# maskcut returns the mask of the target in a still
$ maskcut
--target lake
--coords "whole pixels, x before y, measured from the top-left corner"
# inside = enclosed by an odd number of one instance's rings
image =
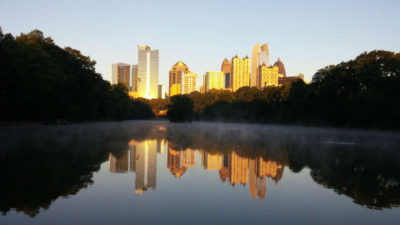
[[[172,124],[166,121],[124,121],[58,125],[0,126],[0,167],[1,171],[0,202],[0,224],[400,224],[400,133],[379,131],[287,126],[195,122],[197,123]]]

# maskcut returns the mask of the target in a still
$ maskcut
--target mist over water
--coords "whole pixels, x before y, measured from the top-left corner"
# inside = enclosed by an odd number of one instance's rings
[[[62,125],[1,126],[0,131],[0,164],[2,184],[0,188],[0,211],[4,214],[0,218],[0,224],[40,224],[61,223],[55,217],[66,217],[71,219],[62,223],[129,224],[134,222],[152,224],[173,224],[180,223],[207,224],[280,223],[319,224],[329,221],[333,224],[396,224],[400,210],[400,134],[393,132],[286,126],[224,123],[170,123],[166,121],[124,121]],[[310,218],[311,213],[319,216]]]

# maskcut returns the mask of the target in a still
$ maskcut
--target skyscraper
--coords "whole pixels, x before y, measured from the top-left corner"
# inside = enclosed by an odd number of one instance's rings
[[[149,46],[143,45],[138,45],[138,65],[137,88],[137,96],[147,98],[149,99],[158,97],[158,90],[159,68],[159,50],[151,50]]]
[[[232,88],[230,87],[230,83],[231,77],[230,79],[231,73],[231,65],[229,61],[225,58],[223,62],[221,67],[221,71],[225,74],[225,88]]]
[[[158,98],[161,99],[165,99],[165,93],[166,93],[165,89],[165,85],[163,84],[159,84],[158,87]]]
[[[111,84],[123,84],[127,89],[128,92],[130,89],[130,65],[123,63],[119,62],[119,63],[112,64],[112,70],[111,74],[112,74],[111,80]]]
[[[189,70],[188,66],[181,61],[180,61],[175,64],[174,64],[169,72],[169,95],[172,96],[179,94],[181,94],[183,88],[181,87],[182,85],[183,77],[184,73],[188,73],[190,71]]]
[[[274,64],[275,67],[276,65],[279,69],[278,73],[280,74],[280,77],[286,77],[286,73],[284,65],[280,58],[278,56],[278,59]]]
[[[279,76],[279,72],[278,74],[279,69],[277,66],[271,67],[265,65],[265,64],[258,66],[258,74],[257,72],[258,80],[257,87],[260,88],[262,88],[270,86],[278,86],[279,84],[278,80]]]
[[[131,87],[131,91],[136,92],[137,92],[137,86],[138,70],[138,65],[132,65],[132,78]]]
[[[251,62],[251,79],[250,77],[251,85],[249,86],[254,87],[252,86],[260,87],[256,85],[260,83],[258,80],[259,77],[258,72],[258,68],[259,66],[264,64],[269,67],[269,55],[268,44],[263,44],[260,48],[260,43],[257,43],[253,48]]]
[[[183,87],[182,94],[189,94],[192,92],[197,91],[197,82],[198,74],[193,73],[191,72],[187,72],[189,73],[184,73],[183,78],[184,76],[183,81],[181,86]]]
[[[224,72],[214,71],[209,71],[204,74],[203,77],[203,84],[206,92],[210,91],[212,89],[222,90],[225,89],[225,74]]]
[[[231,83],[232,91],[236,91],[237,90],[241,87],[249,86],[250,80],[250,61],[248,57],[246,56],[245,58],[241,59],[237,55],[231,59]]]

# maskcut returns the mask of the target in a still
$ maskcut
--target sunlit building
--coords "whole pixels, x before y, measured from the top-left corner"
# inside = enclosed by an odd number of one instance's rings
[[[183,93],[182,92],[182,87],[183,78],[184,74],[189,72],[189,70],[188,66],[181,61],[180,61],[175,64],[174,64],[169,72],[169,96],[172,96]]]
[[[278,59],[274,64],[275,67],[276,65],[279,69],[278,73],[280,74],[280,77],[286,77],[286,73],[284,65],[280,58],[278,56]]]
[[[203,84],[206,92],[210,91],[211,89],[224,90],[225,88],[225,74],[224,72],[216,71],[207,71],[203,76]]]
[[[253,86],[259,87],[258,84],[260,84],[259,77],[259,72],[258,68],[259,66],[264,64],[269,67],[269,55],[268,44],[263,44],[260,48],[260,42],[253,47],[251,62],[251,77],[250,79],[251,87],[255,87]]]
[[[221,71],[225,74],[225,87],[226,89],[230,89],[231,88],[230,83],[231,77],[230,79],[231,73],[231,65],[228,59],[225,58],[223,62],[221,67]]]
[[[197,91],[197,82],[198,74],[197,74],[190,72],[186,72],[188,73],[184,73],[183,86],[182,84],[183,89],[182,94],[189,94],[192,92]]]
[[[204,169],[209,170],[218,170],[222,168],[223,164],[223,154],[211,153],[203,151],[202,154],[202,164]]]
[[[137,81],[137,93],[138,97],[148,98],[149,99],[158,97],[158,91],[159,69],[159,50],[151,50],[149,46],[145,45],[138,45],[138,72],[136,83]]]
[[[129,90],[130,92],[130,65],[123,63],[114,63],[116,64],[112,64],[112,69],[111,73],[112,75],[111,80],[111,84],[121,84],[125,86],[128,92]]]
[[[132,65],[132,72],[131,91],[133,92],[137,92],[138,88],[137,87],[138,69],[138,65]]]
[[[301,73],[297,76],[293,76],[279,77],[278,81],[279,85],[279,86],[286,85],[291,83],[297,79],[300,79],[303,80],[306,84],[307,82],[308,81],[304,78],[304,74],[301,74]]]
[[[257,87],[262,88],[270,86],[278,86],[279,82],[278,77],[279,79],[279,72],[278,74],[279,69],[277,66],[271,67],[269,67],[264,64],[258,67],[258,73],[259,78],[257,79],[259,83],[258,82]]]
[[[232,91],[236,92],[235,91],[242,87],[249,86],[250,80],[250,61],[248,57],[246,56],[245,58],[241,59],[237,55],[231,59],[231,83]]]

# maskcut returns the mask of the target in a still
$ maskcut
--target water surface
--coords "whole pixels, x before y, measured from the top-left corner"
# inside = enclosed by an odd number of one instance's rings
[[[398,133],[336,129],[218,123],[173,124],[163,121],[129,121],[123,122],[39,126],[4,126],[0,128],[0,167],[1,171],[0,202],[0,224],[267,224],[397,224],[400,219],[400,137]]]

